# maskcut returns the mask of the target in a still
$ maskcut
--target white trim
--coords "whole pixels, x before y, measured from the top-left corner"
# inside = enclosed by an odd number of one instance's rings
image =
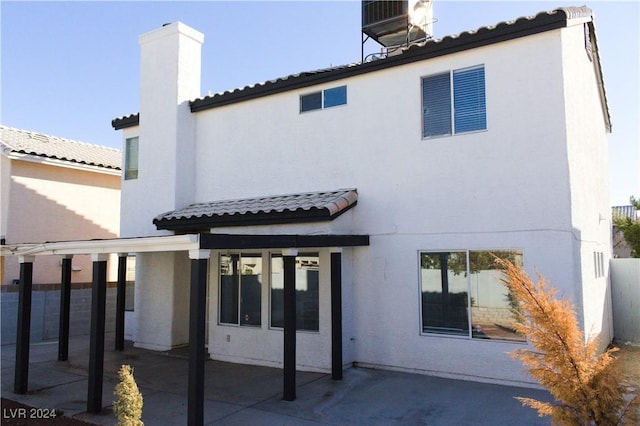
[[[120,238],[116,239],[88,240],[61,242],[13,244],[0,247],[0,252],[3,256],[16,255],[20,256],[89,254],[108,253],[170,252],[175,251],[186,251],[199,249],[199,236],[195,234],[187,234],[185,235],[175,235],[152,237]]]
[[[211,255],[211,250],[207,249],[191,249],[193,250],[189,250],[189,258],[193,260],[198,260],[209,259]]]
[[[288,249],[282,249],[281,254],[282,252],[282,256],[297,256],[299,251],[299,249],[297,248],[290,248]]]
[[[87,171],[96,173],[100,173],[117,176],[121,176],[122,174],[121,170],[86,164],[67,161],[68,160],[61,160],[43,156],[39,156],[31,154],[24,154],[13,151],[6,154],[9,159],[29,162],[52,166]]]
[[[92,262],[107,262],[108,260],[109,255],[106,253],[92,253],[91,256]]]

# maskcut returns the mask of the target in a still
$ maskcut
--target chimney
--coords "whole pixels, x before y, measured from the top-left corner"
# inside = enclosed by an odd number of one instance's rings
[[[200,96],[201,62],[201,47],[205,35],[177,21],[138,37],[141,50],[140,76],[139,167],[138,192],[145,200],[145,206],[140,206],[145,234],[158,234],[152,223],[153,218],[161,213],[185,206],[193,201],[194,194],[195,134],[195,122],[189,107],[189,101]]]

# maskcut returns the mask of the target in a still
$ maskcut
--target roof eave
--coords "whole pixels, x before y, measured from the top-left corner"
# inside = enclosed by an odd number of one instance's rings
[[[121,169],[109,166],[93,164],[65,159],[61,159],[53,157],[30,153],[14,151],[8,152],[3,152],[9,159],[29,162],[53,166],[73,169],[119,176],[122,174]]]
[[[550,13],[546,12],[540,13],[534,18],[521,18],[511,23],[504,22],[492,27],[484,27],[474,32],[464,32],[454,37],[449,36],[437,41],[429,41],[423,44],[410,46],[403,54],[380,60],[344,67],[329,71],[304,73],[299,76],[292,76],[232,91],[196,99],[189,102],[192,113],[302,88],[330,82],[371,72],[379,71],[392,67],[446,55],[565,27],[570,20],[585,19],[591,16],[591,10],[585,7],[560,8]],[[117,130],[139,125],[139,113],[125,117],[117,118],[112,121],[112,126]]]

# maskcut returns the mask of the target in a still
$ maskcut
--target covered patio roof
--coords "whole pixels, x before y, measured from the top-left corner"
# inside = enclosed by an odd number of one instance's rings
[[[20,257],[20,282],[18,306],[18,334],[16,349],[14,392],[23,395],[28,389],[30,329],[33,266],[34,256],[57,255],[62,256],[62,276],[60,304],[59,349],[59,361],[66,361],[68,356],[70,296],[72,257],[79,254],[91,254],[93,259],[92,299],[91,306],[89,377],[87,395],[87,412],[96,413],[102,411],[107,264],[107,254],[118,253],[118,281],[116,317],[116,350],[124,350],[124,317],[127,253],[188,251],[191,263],[189,301],[188,425],[204,425],[204,371],[207,298],[208,261],[212,250],[237,249],[283,249],[284,283],[284,313],[283,400],[291,401],[296,398],[296,330],[295,257],[299,248],[334,248],[369,245],[369,235],[341,235],[333,234],[315,235],[293,234],[282,235],[234,234],[194,234],[36,243],[0,245],[0,254]],[[331,336],[332,376],[334,380],[342,380],[342,344],[341,251],[331,252],[330,270],[331,280]]]
[[[1,254],[5,256],[13,255],[19,256],[65,255],[122,253],[134,253],[201,250],[249,249],[307,248],[365,246],[369,245],[369,235],[335,234],[320,234],[316,235],[294,234],[235,234],[201,233],[193,234],[124,238],[68,241],[37,243],[25,243],[11,244],[0,246]]]

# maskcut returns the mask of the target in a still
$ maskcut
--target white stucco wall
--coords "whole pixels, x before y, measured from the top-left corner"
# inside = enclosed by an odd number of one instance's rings
[[[523,344],[420,334],[419,251],[521,249],[526,269],[533,275],[539,270],[566,297],[589,304],[583,322],[593,324],[599,308],[591,308],[592,299],[599,299],[607,283],[581,281],[590,267],[585,252],[607,248],[601,223],[593,223],[593,210],[599,210],[608,194],[600,193],[594,202],[584,190],[591,185],[606,187],[601,170],[593,177],[584,169],[599,164],[602,151],[581,153],[577,144],[588,130],[575,123],[587,114],[597,126],[596,107],[575,108],[575,96],[582,97],[579,102],[593,103],[593,77],[575,77],[574,73],[589,73],[583,64],[573,64],[577,29],[552,31],[346,79],[195,113],[184,123],[194,122],[193,202],[355,187],[359,193],[357,206],[331,223],[216,229],[212,232],[281,233],[347,233],[371,235],[371,246],[346,250],[343,262],[344,362],[477,380],[530,383],[507,353]],[[421,138],[421,77],[481,64],[485,67],[488,129],[481,132],[430,139]],[[268,282],[263,287],[261,328],[218,325],[218,253],[212,252],[209,281],[209,353],[216,359],[278,366],[282,360],[282,331],[268,328]],[[138,340],[148,347],[165,347],[182,343],[175,334],[160,330],[176,308],[175,276],[168,269],[169,259],[154,259],[157,268],[136,291],[147,299],[143,311],[137,311],[138,322],[148,323],[138,328]],[[330,369],[329,267],[327,250],[322,249],[320,264],[320,333],[298,333],[298,360],[300,369]],[[299,95],[346,84],[348,105],[299,114]],[[126,229],[153,233],[150,219],[170,208],[164,203],[132,204],[126,215],[135,217]],[[146,178],[141,162],[140,176],[122,200],[165,189],[156,178]],[[165,156],[141,151],[141,161],[158,161],[153,167],[164,170],[166,181],[182,180]],[[603,140],[600,132],[587,143],[600,151]],[[145,134],[141,112],[141,125],[127,132]],[[592,92],[576,95],[585,88]]]
[[[136,258],[136,265],[134,311],[127,319],[135,321],[135,325],[130,330],[135,346],[155,350],[168,350],[188,343],[190,263],[186,252],[159,252],[157,253],[137,253]]]
[[[194,185],[193,168],[194,155],[193,138],[194,127],[192,123],[193,118],[188,105],[188,101],[200,96],[200,78],[201,68],[200,49],[205,36],[181,23],[174,23],[142,35],[139,40],[141,49],[140,80],[140,125],[123,133],[124,138],[139,136],[139,168],[138,179],[123,181],[123,215],[128,216],[122,221],[121,232],[122,237],[158,235],[151,221],[158,214],[178,208],[192,202]],[[129,212],[135,212],[135,217],[129,217]]]
[[[589,57],[585,45],[585,29],[582,23],[562,30],[563,68],[565,111],[567,118],[567,153],[571,194],[571,214],[576,260],[579,265],[579,279],[575,280],[576,292],[576,302],[583,308],[578,310],[586,336],[599,338],[604,349],[613,338],[611,296],[608,266],[612,255],[610,202],[608,182],[608,150],[602,105],[594,69],[596,65]],[[603,253],[605,270],[602,277],[595,275],[594,252]]]

